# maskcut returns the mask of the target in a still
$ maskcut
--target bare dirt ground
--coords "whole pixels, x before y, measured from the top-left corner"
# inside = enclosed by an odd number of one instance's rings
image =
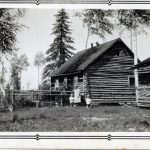
[[[41,108],[35,109],[37,108],[27,108],[20,110],[18,110],[13,113],[7,112],[9,111],[3,112],[1,109],[0,116],[0,131],[60,131],[58,132],[65,131],[69,131],[74,132],[78,131],[80,132],[84,131],[89,132],[101,132],[106,131],[104,132],[123,131],[127,132],[146,131],[150,131],[150,109],[142,109],[137,107],[119,106],[100,106],[89,109],[85,107],[79,107],[73,108],[75,107],[64,106],[66,107],[57,107]]]

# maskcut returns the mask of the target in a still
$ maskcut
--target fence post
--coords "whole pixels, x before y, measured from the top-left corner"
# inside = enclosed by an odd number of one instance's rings
[[[50,92],[49,99],[51,103],[51,90],[50,88]]]
[[[32,101],[34,101],[34,99],[33,90],[31,93]]]
[[[63,94],[61,90],[61,106],[63,106]]]
[[[12,106],[14,103],[14,93],[12,89]]]

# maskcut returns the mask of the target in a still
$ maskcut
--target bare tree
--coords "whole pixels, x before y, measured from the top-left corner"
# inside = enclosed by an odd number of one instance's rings
[[[38,71],[38,91],[40,89],[39,86],[40,83],[39,82],[40,82],[39,79],[40,81],[39,76],[40,68],[44,63],[44,56],[42,52],[38,52],[35,56],[34,61],[34,65],[37,66]]]
[[[11,70],[13,74],[13,71],[18,72],[20,75],[20,88],[21,86],[21,81],[22,71],[25,70],[26,70],[29,65],[28,59],[26,55],[24,54],[23,54],[19,56],[15,55],[16,56],[12,57],[11,62]],[[14,69],[15,67],[15,71]]]
[[[76,15],[80,17],[82,20],[84,25],[87,25],[87,30],[88,28],[86,41],[85,48],[87,48],[87,46],[90,34],[98,35],[100,38],[105,39],[105,34],[111,34],[113,29],[113,25],[111,21],[110,22],[110,17],[114,16],[113,15],[113,11],[109,10],[93,9],[86,9],[81,12],[77,12]]]
[[[4,67],[3,57],[6,57],[6,55],[11,54],[16,50],[15,43],[17,39],[16,36],[18,31],[19,32],[24,26],[24,25],[19,23],[19,18],[23,17],[25,14],[25,9],[16,9],[4,8],[0,8],[0,64],[1,62],[3,69]],[[1,82],[0,85],[1,90],[4,91],[4,87],[3,83],[5,82]],[[4,74],[2,69],[2,78],[4,78]],[[3,95],[5,96],[5,92],[2,93],[4,93]]]

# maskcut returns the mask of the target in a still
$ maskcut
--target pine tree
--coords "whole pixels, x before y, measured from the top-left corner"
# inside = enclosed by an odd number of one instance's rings
[[[17,41],[16,35],[17,37],[17,32],[24,27],[24,25],[19,23],[19,18],[23,17],[25,14],[25,9],[18,9],[4,8],[0,8],[0,55],[1,53],[0,59],[2,59],[2,54],[4,55],[8,54],[12,54],[12,52],[16,49],[15,45],[16,39]]]
[[[56,19],[56,23],[54,25],[52,34],[56,36],[55,37],[52,44],[51,44],[49,49],[47,50],[46,55],[47,55],[46,59],[46,63],[47,63],[45,68],[44,69],[43,78],[48,77],[51,72],[59,67],[63,64],[70,58],[71,58],[74,53],[73,54],[72,50],[76,50],[70,45],[73,44],[73,40],[70,35],[71,35],[70,22],[68,21],[69,19],[69,15],[64,11],[66,10],[62,9],[55,15]]]

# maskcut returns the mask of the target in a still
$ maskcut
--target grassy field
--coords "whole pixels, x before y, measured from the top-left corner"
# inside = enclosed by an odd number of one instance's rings
[[[60,107],[38,108],[39,109],[32,108],[24,109],[15,111],[13,114],[7,111],[5,112],[0,111],[0,131],[60,131],[88,131],[86,132],[93,131],[127,131],[131,132],[138,131],[150,131],[150,109],[141,109],[136,107],[122,106],[101,106],[95,107],[91,109],[87,109],[86,107],[76,107],[78,108],[64,106],[66,107]]]

